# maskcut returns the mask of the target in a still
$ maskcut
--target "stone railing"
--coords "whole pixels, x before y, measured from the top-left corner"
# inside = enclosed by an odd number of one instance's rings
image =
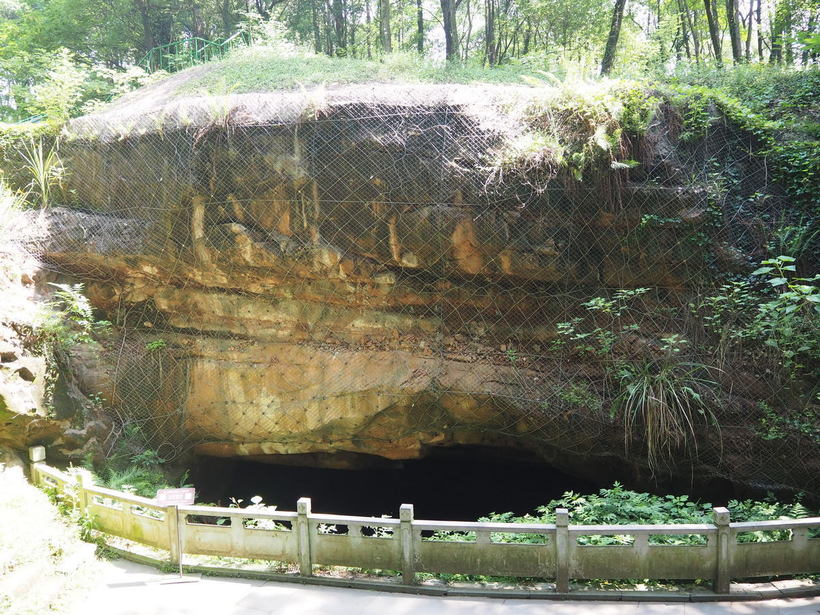
[[[340,566],[401,571],[404,585],[416,583],[416,573],[456,573],[472,575],[555,578],[557,593],[569,592],[569,579],[711,579],[716,593],[728,594],[731,578],[820,573],[820,537],[809,537],[809,529],[820,528],[820,517],[796,520],[731,523],[727,508],[714,508],[714,523],[681,525],[570,525],[567,509],[556,509],[556,524],[531,524],[415,520],[412,505],[401,505],[398,519],[312,513],[310,498],[300,499],[294,512],[201,506],[159,505],[153,500],[89,484],[82,473],[69,475],[44,464],[44,449],[37,447],[30,450],[32,479],[35,484],[56,489],[94,519],[95,527],[103,532],[169,552],[171,562],[178,564],[182,553],[258,559],[298,564],[301,576],[311,576],[315,566]],[[767,542],[738,542],[745,532],[790,530],[790,539]],[[651,544],[650,536],[702,536],[702,544],[677,545]],[[601,536],[631,537],[631,544],[585,545],[580,537]],[[496,538],[526,534],[541,537],[537,543],[504,543]],[[454,532],[447,540],[436,540],[436,532]]]

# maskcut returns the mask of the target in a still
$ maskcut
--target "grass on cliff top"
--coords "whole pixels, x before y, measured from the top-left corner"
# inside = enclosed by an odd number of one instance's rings
[[[589,81],[590,77],[570,67],[540,67],[514,63],[489,68],[474,62],[463,64],[447,64],[420,57],[413,53],[394,53],[376,60],[330,57],[278,42],[237,49],[224,59],[190,71],[183,71],[171,78],[180,80],[176,91],[181,95],[204,94],[219,95],[296,89],[318,85],[340,85],[362,83],[405,83],[500,84],[523,85],[543,84],[545,80],[563,83],[566,87],[577,81]],[[651,84],[701,86],[718,89],[741,101],[756,112],[783,111],[808,106],[816,109],[820,103],[820,69],[793,70],[775,66],[754,64],[729,67],[719,70],[711,66],[682,66],[673,74],[651,74],[617,75]]]
[[[9,615],[52,613],[66,613],[71,605],[77,603],[97,580],[102,565],[94,555],[94,545],[82,542],[77,535],[77,528],[69,524],[43,492],[28,483],[23,474],[21,467],[7,466],[0,462],[0,556],[0,612]]]
[[[348,58],[333,58],[323,55],[268,46],[256,46],[237,50],[224,60],[210,64],[207,70],[190,79],[183,78],[177,93],[187,95],[205,94],[218,95],[287,90],[318,85],[340,85],[360,83],[455,83],[524,84],[527,77],[538,77],[542,74],[521,66],[509,65],[490,69],[475,65],[444,65],[407,53],[397,53],[386,56],[379,61]]]

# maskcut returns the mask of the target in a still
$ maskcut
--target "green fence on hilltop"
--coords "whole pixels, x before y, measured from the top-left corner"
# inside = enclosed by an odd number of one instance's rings
[[[249,45],[252,41],[251,33],[245,31],[239,31],[227,39],[214,41],[198,37],[190,37],[152,48],[142,59],[138,64],[150,73],[162,70],[169,72],[175,72],[199,64],[222,58],[232,49],[241,46]]]

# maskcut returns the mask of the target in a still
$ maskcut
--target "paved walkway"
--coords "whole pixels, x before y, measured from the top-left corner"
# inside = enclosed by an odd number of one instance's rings
[[[69,615],[358,615],[695,615],[820,615],[820,598],[786,599],[761,602],[689,603],[570,602],[417,596],[411,595],[271,582],[193,576],[196,582],[172,583],[173,575],[162,574],[151,568],[119,559],[106,565],[107,572],[100,586]]]

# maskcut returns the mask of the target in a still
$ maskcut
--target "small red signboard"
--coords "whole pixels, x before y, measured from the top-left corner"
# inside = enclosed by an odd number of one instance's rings
[[[177,488],[175,489],[161,489],[157,490],[155,500],[158,504],[167,505],[189,505],[194,503],[195,499],[195,488]]]

